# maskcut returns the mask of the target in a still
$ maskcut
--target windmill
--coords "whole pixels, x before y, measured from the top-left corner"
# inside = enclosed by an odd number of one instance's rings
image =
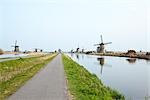
[[[98,45],[97,49],[97,53],[104,53],[105,46],[104,48],[104,46],[108,44],[111,44],[112,42],[103,43],[103,39],[101,34],[101,43],[93,45],[96,46]]]
[[[37,51],[43,52],[43,49],[38,48],[34,48],[34,52],[39,52]]]
[[[16,39],[15,43],[16,44],[10,47],[14,47],[14,52],[19,52],[19,46],[17,45],[17,41]]]
[[[76,49],[76,53],[79,53],[80,48],[79,47],[79,43],[78,46]]]
[[[81,53],[85,53],[85,48],[83,46],[82,49]]]

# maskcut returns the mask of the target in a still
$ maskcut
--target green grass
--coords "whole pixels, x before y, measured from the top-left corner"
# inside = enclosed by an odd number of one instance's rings
[[[4,100],[5,99],[10,95],[12,94],[19,88],[28,80],[32,77],[42,68],[53,59],[56,55],[57,54],[52,54],[54,55],[48,55],[36,57],[26,58],[14,60],[4,62],[0,62],[0,100]]]
[[[68,88],[70,92],[73,97],[74,100],[124,100],[124,96],[123,96],[118,92],[110,88],[105,86],[97,77],[97,76],[90,73],[82,66],[81,66],[75,62],[70,58],[67,56],[63,55],[63,59],[65,72],[66,74],[69,87]]]

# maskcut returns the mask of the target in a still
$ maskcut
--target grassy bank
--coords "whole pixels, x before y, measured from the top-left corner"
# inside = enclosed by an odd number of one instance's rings
[[[115,91],[104,85],[103,84],[96,76],[90,73],[82,66],[81,66],[75,62],[70,58],[64,55],[63,54],[63,59],[65,72],[66,74],[69,87],[68,87],[70,92],[73,97],[74,100],[124,100],[124,98],[121,94],[116,91]]]
[[[56,56],[56,54],[53,54],[49,55],[45,55],[36,57],[26,58],[25,58],[14,60],[2,62],[0,62],[0,100],[2,100],[6,98],[13,93],[20,87],[28,80],[32,77],[51,60]]]

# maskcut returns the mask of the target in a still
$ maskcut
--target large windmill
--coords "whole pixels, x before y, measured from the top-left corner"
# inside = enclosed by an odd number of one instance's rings
[[[104,46],[108,44],[111,44],[112,42],[103,43],[103,39],[101,34],[101,43],[93,45],[96,46],[98,45],[97,49],[97,53],[104,53],[105,46],[104,48]]]
[[[14,47],[14,52],[19,52],[19,46],[17,45],[17,41],[16,39],[15,43],[16,44],[10,47]]]

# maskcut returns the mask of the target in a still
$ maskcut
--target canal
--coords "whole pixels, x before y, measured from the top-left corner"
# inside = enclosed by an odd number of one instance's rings
[[[127,100],[150,100],[150,61],[138,59],[131,59],[123,57],[118,57],[100,56],[91,55],[79,54],[68,54],[72,59],[81,65],[83,65],[89,72],[97,75],[97,77],[101,79],[104,84],[118,91],[124,95],[126,99]]]
[[[23,57],[28,55],[26,54],[2,54],[4,55],[0,55],[0,58],[10,58],[19,57]]]
[[[0,62],[11,60],[19,59],[21,57],[27,57],[29,55],[27,54],[16,54],[18,55],[14,54],[2,54],[4,55],[0,55]]]

